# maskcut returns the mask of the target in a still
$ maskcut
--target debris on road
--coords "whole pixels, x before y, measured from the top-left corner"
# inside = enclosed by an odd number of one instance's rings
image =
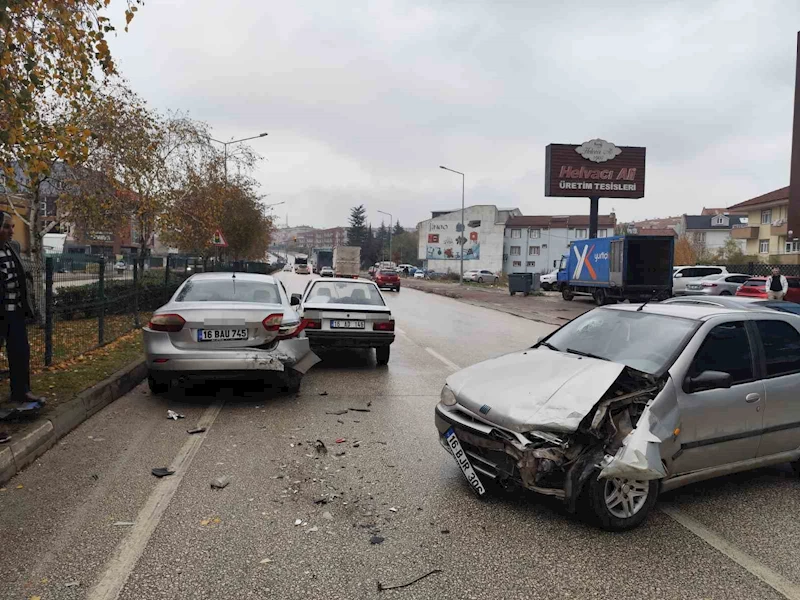
[[[211,481],[210,485],[212,489],[224,489],[230,482],[230,478],[227,476],[223,476],[215,479]]]
[[[372,404],[372,402],[370,401],[367,402],[367,407],[370,407]]]
[[[326,411],[326,414],[333,415],[343,415],[347,413],[349,411],[346,409],[341,409],[343,410],[330,411]]]
[[[386,538],[380,537],[382,536],[373,535],[370,540],[371,545],[377,545],[382,544],[385,539]]]
[[[358,412],[371,412],[371,410],[367,408],[354,408],[350,407],[352,408],[348,408],[348,410]]]
[[[339,451],[341,452],[336,452],[335,455],[336,457],[340,457],[345,455],[347,453],[344,451]]]
[[[319,394],[321,396],[327,396],[328,394],[328,392],[326,391],[324,391]]]
[[[260,561],[260,564],[267,564],[272,562],[273,561],[269,558],[265,558]]]
[[[315,450],[316,448],[317,453],[325,455],[326,453],[327,455],[327,449],[325,445],[321,440],[317,439],[315,443],[314,444]]]
[[[353,449],[354,448],[356,448],[360,447],[360,441],[357,441],[352,444]]]
[[[181,414],[178,413],[172,410],[168,410],[167,413],[167,418],[169,419],[176,420],[180,419],[185,418],[185,415]]]
[[[319,505],[323,505],[328,503],[328,499],[324,497],[321,497],[314,500],[314,503]]]
[[[76,587],[80,585],[80,582],[78,581],[72,581],[65,584],[64,585],[65,588],[69,588]]]
[[[397,513],[398,511],[398,509],[394,507],[390,507],[389,510],[390,511],[394,513]]]
[[[429,572],[407,583],[391,586],[384,586],[379,580],[377,583],[377,588],[378,592],[395,589],[400,589],[408,587],[421,580],[433,574],[440,573],[442,572],[441,569],[434,569]]]
[[[134,526],[136,522],[126,521],[118,521],[113,523],[113,526]]]
[[[174,474],[174,471],[169,469],[165,467],[161,467],[157,468],[153,468],[151,471],[152,474],[157,477],[160,478]]]
[[[344,421],[340,420],[342,419],[337,419],[337,422],[341,424],[344,424]]]
[[[441,529],[441,531],[439,531],[443,534],[448,534],[450,533],[449,529]]]
[[[206,431],[206,427],[198,427],[191,429],[187,430],[188,435],[189,434],[195,434],[202,433]]]
[[[297,526],[301,525],[302,521],[301,519],[297,519],[294,521],[294,525]]]
[[[320,529],[316,526],[313,527],[307,530],[309,532],[316,532]]]
[[[345,438],[337,438],[336,441],[337,445],[338,444],[346,442],[346,440]]]
[[[324,512],[323,513],[322,518],[328,520],[333,520],[333,516],[330,512],[326,511]]]

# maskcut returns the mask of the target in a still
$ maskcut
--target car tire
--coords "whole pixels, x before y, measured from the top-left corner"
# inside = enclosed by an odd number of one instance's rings
[[[572,301],[574,297],[574,296],[567,286],[564,286],[561,291],[562,295],[562,299],[566,301]]]
[[[395,290],[396,293],[399,293],[400,291],[400,287],[398,286]]]
[[[375,348],[376,357],[376,361],[379,366],[384,366],[388,364],[390,356],[390,345]]]
[[[541,283],[541,287],[543,291],[550,291],[550,284],[545,282],[546,283]]]
[[[151,374],[149,374],[147,379],[150,392],[154,395],[161,395],[167,393],[169,390],[169,382],[160,379],[155,377]]]
[[[484,283],[484,279],[481,277],[478,278],[478,283]]]
[[[621,478],[599,479],[596,472],[590,477],[588,490],[590,507],[597,524],[602,528],[609,531],[623,531],[632,529],[640,525],[647,517],[657,500],[660,485],[657,480],[643,481],[637,481]],[[620,494],[624,495],[625,500],[620,500]]]
[[[723,296],[731,296],[732,294],[728,291],[723,291],[718,295]]]

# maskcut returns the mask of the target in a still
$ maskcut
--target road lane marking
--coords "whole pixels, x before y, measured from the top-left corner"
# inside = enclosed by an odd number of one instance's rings
[[[407,335],[405,331],[403,329],[396,327],[395,326],[395,331],[400,334],[403,335]]]
[[[97,584],[87,596],[88,600],[116,600],[138,561],[190,465],[222,408],[224,402],[218,400],[206,410],[198,422],[198,427],[207,427],[207,432],[189,437],[172,462],[170,468],[175,474],[160,481],[138,514],[135,520],[135,525],[117,547],[112,557],[107,563],[104,571]]]
[[[462,369],[457,365],[430,348],[425,348],[426,352],[427,352],[431,355],[439,360],[447,366],[452,369],[456,371]]]
[[[748,554],[740,550],[723,538],[710,530],[694,519],[676,507],[660,505],[660,510],[708,544],[742,567],[789,600],[800,600],[800,586],[792,582],[763,564]]]

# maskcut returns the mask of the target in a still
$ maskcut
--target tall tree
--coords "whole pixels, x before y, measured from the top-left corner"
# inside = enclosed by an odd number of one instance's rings
[[[376,231],[375,236],[377,251],[379,256],[379,260],[387,260],[388,256],[388,229],[382,220],[380,228]]]
[[[348,246],[360,246],[363,251],[367,241],[366,214],[366,210],[364,204],[351,208],[348,231]]]
[[[674,257],[674,263],[677,265],[696,265],[697,255],[690,240],[685,233],[675,242]]]
[[[361,261],[362,259],[362,265],[371,266],[375,264],[379,259],[379,253],[371,223],[368,227],[366,237],[366,242],[362,250]]]
[[[402,235],[405,231],[404,229],[398,219],[395,223],[393,229],[393,235],[398,235],[396,236]]]

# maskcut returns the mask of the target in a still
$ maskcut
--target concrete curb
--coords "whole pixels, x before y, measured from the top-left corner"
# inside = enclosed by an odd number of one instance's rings
[[[55,408],[49,415],[34,422],[19,435],[15,436],[10,445],[0,448],[0,486],[47,451],[62,437],[104,407],[130,391],[146,377],[147,371],[144,358],[130,364],[94,386],[82,392],[71,400]]]

